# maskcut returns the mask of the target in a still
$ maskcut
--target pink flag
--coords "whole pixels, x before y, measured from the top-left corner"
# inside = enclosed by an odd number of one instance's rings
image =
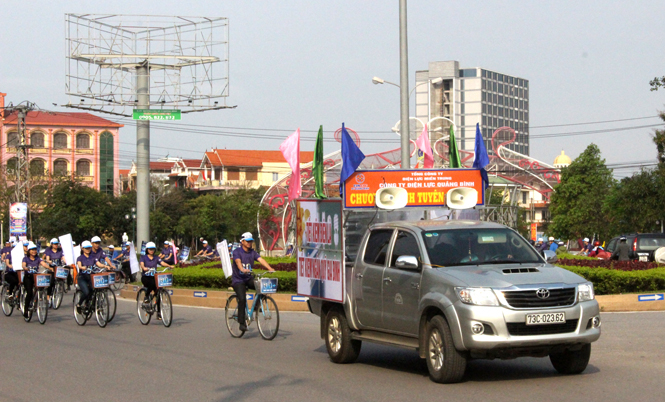
[[[424,156],[424,168],[434,168],[434,161],[433,154],[429,139],[428,132],[428,128],[426,123],[425,126],[421,134],[416,141],[416,144],[421,151],[423,152]]]
[[[300,151],[299,147],[300,135],[300,130],[298,129],[294,133],[287,138],[280,146],[280,150],[292,170],[289,187],[289,201],[293,201],[300,197],[301,193],[300,161]]]

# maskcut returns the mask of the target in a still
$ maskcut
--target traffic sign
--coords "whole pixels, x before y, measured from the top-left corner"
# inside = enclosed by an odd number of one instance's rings
[[[650,301],[658,301],[663,300],[665,299],[665,295],[663,294],[651,294],[647,295],[638,295],[638,300],[639,302]]]
[[[207,292],[197,291],[196,291],[193,293],[194,297],[198,297],[205,298],[207,297]]]
[[[133,109],[133,120],[181,120],[181,110],[173,109]]]

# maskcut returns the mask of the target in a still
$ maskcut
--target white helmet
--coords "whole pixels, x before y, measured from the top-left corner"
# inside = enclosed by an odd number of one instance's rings
[[[56,238],[54,238],[50,240],[50,244],[59,244],[59,240]]]
[[[554,239],[555,238],[551,236],[547,239],[550,241],[553,241]]]
[[[148,242],[146,245],[146,249],[156,249],[156,246],[154,242]]]
[[[583,240],[583,241],[588,242],[589,242],[589,238],[587,237],[586,236]]]
[[[96,236],[95,236],[89,241],[92,243],[101,242],[101,241],[100,237]]]
[[[83,241],[81,245],[81,248],[92,248],[92,246],[91,242],[86,240],[87,241]]]
[[[27,247],[29,251],[30,250],[33,249],[37,249],[37,246],[32,242],[30,242]]]

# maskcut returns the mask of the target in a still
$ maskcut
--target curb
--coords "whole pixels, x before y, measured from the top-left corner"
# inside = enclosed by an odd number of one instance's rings
[[[177,305],[218,308],[224,309],[228,298],[235,292],[221,291],[204,291],[188,289],[169,289],[171,296],[172,304]],[[281,294],[277,293],[271,295],[280,311],[309,311],[307,303],[308,298],[290,294]],[[136,295],[141,286],[130,285],[120,291],[120,297],[132,300],[136,300]],[[255,295],[254,293],[247,293],[247,300],[251,303]]]
[[[624,295],[602,295],[596,296],[601,312],[629,312],[652,311],[665,311],[665,294],[626,294]],[[217,308],[224,308],[227,300],[235,292],[221,291],[203,291],[187,289],[169,289],[173,304],[178,305]],[[307,304],[307,298],[291,294],[271,294],[280,311],[309,311]],[[132,300],[136,300],[136,294],[141,287],[130,285],[120,292],[120,297]],[[253,300],[254,293],[247,293],[248,301]]]

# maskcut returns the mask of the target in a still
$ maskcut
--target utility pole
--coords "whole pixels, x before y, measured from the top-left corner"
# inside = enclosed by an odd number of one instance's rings
[[[400,126],[401,148],[401,169],[410,169],[410,130],[409,107],[408,69],[408,52],[407,29],[407,7],[406,0],[399,0],[399,19],[400,65]]]
[[[141,244],[142,240],[148,242],[150,237],[149,215],[150,193],[150,121],[146,120],[137,120],[137,184],[136,182],[137,193],[136,218],[135,223],[137,227],[137,244]],[[146,62],[145,64],[137,68],[136,74],[137,80],[137,105],[138,109],[150,109],[150,69]]]

